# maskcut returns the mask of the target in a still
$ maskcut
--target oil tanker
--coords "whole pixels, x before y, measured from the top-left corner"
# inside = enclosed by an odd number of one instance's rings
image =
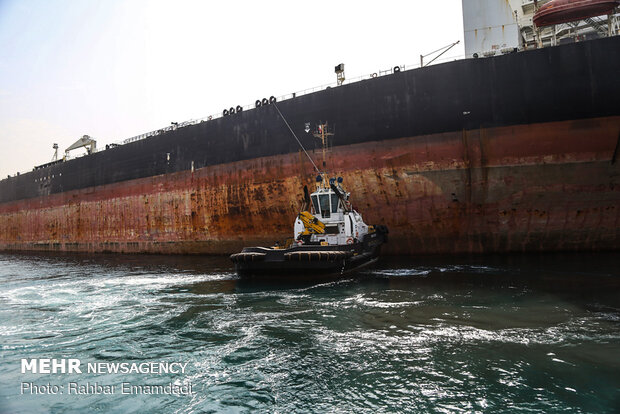
[[[499,26],[468,19],[478,5],[491,2],[496,7],[509,7],[509,1],[464,0],[466,59],[405,70],[396,66],[388,73],[277,101],[277,106],[303,145],[318,160],[321,146],[314,136],[316,125],[326,125],[331,135],[326,167],[354,193],[353,205],[363,212],[366,221],[388,226],[391,239],[383,251],[394,254],[477,253],[521,251],[616,250],[620,247],[620,41],[616,9],[609,12],[604,25],[589,16],[566,31],[561,15],[553,29],[523,24],[524,15],[497,12],[509,20]],[[257,100],[252,108],[232,107],[215,117],[163,129],[80,157],[52,162],[0,181],[0,250],[24,250],[200,254],[219,254],[237,252],[245,245],[259,245],[291,236],[291,222],[298,212],[304,185],[312,185],[315,171],[274,106],[275,97]],[[542,2],[533,2],[530,21]],[[518,36],[507,41],[512,29]],[[82,144],[92,145],[87,136]]]

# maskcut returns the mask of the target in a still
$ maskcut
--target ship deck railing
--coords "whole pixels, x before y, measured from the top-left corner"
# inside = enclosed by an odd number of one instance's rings
[[[214,120],[223,117],[223,112],[219,112],[204,117],[181,122],[139,135],[116,142],[114,143],[121,145],[130,143],[173,130],[184,127]],[[402,71],[416,69],[420,68],[420,63],[407,65],[398,65],[391,68],[351,78],[347,78],[344,85],[389,75],[394,73],[394,68],[398,67]],[[283,95],[275,96],[277,103],[298,97],[332,88],[338,87],[337,81],[326,84]],[[448,57],[434,61],[433,64],[442,63],[464,59],[465,55]],[[243,111],[255,109],[254,103],[241,106]]]

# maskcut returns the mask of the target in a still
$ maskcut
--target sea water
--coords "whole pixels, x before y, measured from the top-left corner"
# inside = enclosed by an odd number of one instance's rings
[[[214,257],[18,254],[0,254],[0,413],[227,413],[333,413],[522,412],[619,413],[620,409],[620,260],[619,254],[568,254],[470,257],[386,258],[364,272],[333,280],[240,280],[226,257]],[[68,372],[68,360],[78,361],[81,372]]]

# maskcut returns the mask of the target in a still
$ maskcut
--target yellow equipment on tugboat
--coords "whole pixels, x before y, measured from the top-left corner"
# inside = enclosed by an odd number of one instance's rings
[[[299,218],[302,222],[305,228],[304,232],[302,232],[303,235],[318,234],[323,234],[325,230],[325,224],[312,215],[309,211],[303,211],[299,214]]]

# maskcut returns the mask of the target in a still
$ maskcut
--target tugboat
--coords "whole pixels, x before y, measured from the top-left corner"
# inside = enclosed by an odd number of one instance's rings
[[[237,273],[242,276],[336,276],[356,271],[377,261],[381,247],[387,240],[388,229],[381,225],[366,225],[361,215],[353,209],[349,200],[351,194],[344,190],[342,177],[328,179],[327,174],[318,174],[317,179],[317,189],[311,195],[305,185],[303,207],[294,224],[294,240],[285,247],[246,247],[241,252],[229,256],[235,264]]]
[[[377,261],[381,247],[387,240],[388,228],[381,225],[367,225],[360,214],[351,207],[350,194],[344,190],[342,177],[330,178],[327,173],[320,171],[274,103],[276,109],[318,173],[316,177],[316,190],[310,195],[308,188],[304,185],[304,198],[301,210],[294,223],[294,238],[282,248],[278,245],[271,247],[246,247],[241,252],[229,256],[235,264],[238,275],[244,277],[275,276],[296,277],[337,276],[356,271]],[[328,124],[320,124],[314,136],[322,140],[323,154],[323,168],[326,164],[327,137],[334,134],[328,132]]]

